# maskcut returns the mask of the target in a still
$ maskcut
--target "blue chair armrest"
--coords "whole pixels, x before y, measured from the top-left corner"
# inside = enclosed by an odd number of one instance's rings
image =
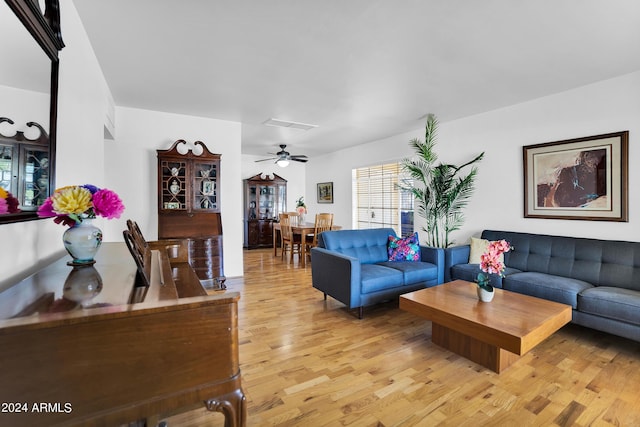
[[[427,246],[420,246],[421,252],[421,261],[431,263],[437,266],[438,270],[438,280],[437,284],[441,284],[444,283],[444,274],[445,256],[445,252],[443,248],[439,248]]]
[[[311,248],[312,286],[317,289],[348,306],[350,308],[361,307],[361,267],[360,262],[357,258],[348,256],[319,247]]]
[[[444,272],[444,278],[445,282],[451,281],[451,277],[450,270],[453,265],[460,264],[467,264],[469,260],[470,250],[470,245],[463,245],[459,246],[455,246],[451,247],[445,249]]]

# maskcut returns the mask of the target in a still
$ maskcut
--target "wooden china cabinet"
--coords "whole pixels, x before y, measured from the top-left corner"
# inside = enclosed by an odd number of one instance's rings
[[[202,281],[217,285],[224,282],[220,189],[220,154],[211,153],[202,141],[195,141],[193,150],[188,148],[185,140],[178,140],[168,150],[157,150],[158,166],[158,239],[187,239],[189,248],[189,263]],[[201,148],[201,153],[196,155],[197,146]]]
[[[250,249],[262,247],[271,247],[273,243],[273,223],[278,221],[279,214],[286,211],[286,201],[287,181],[283,178],[275,174],[271,177],[267,175],[259,174],[245,180],[245,215],[244,246]]]

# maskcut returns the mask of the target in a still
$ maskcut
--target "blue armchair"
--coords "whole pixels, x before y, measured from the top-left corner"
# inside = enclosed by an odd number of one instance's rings
[[[402,294],[443,283],[444,279],[444,250],[440,248],[420,246],[420,261],[388,261],[387,248],[389,235],[396,236],[395,230],[389,228],[374,229],[327,231],[320,235],[318,246],[311,249],[312,279],[313,287],[324,293],[324,299],[328,295],[341,302],[351,309],[358,308],[358,317],[363,318],[363,307],[368,306],[392,299]]]

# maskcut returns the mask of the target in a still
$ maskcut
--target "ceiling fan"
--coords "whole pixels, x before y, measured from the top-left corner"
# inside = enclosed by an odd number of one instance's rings
[[[280,144],[281,151],[274,153],[268,153],[278,156],[276,157],[258,160],[255,162],[260,162],[265,161],[274,160],[277,165],[281,167],[287,167],[290,161],[305,162],[309,161],[306,155],[290,155],[290,153],[285,150],[286,146],[285,144]]]

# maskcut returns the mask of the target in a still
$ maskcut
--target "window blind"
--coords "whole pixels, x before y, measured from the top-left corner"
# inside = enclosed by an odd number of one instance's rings
[[[361,229],[387,227],[394,228],[398,235],[405,235],[413,233],[413,199],[410,193],[401,190],[398,184],[403,177],[401,163],[392,163],[356,169],[352,170],[354,203],[353,210],[353,228]]]

